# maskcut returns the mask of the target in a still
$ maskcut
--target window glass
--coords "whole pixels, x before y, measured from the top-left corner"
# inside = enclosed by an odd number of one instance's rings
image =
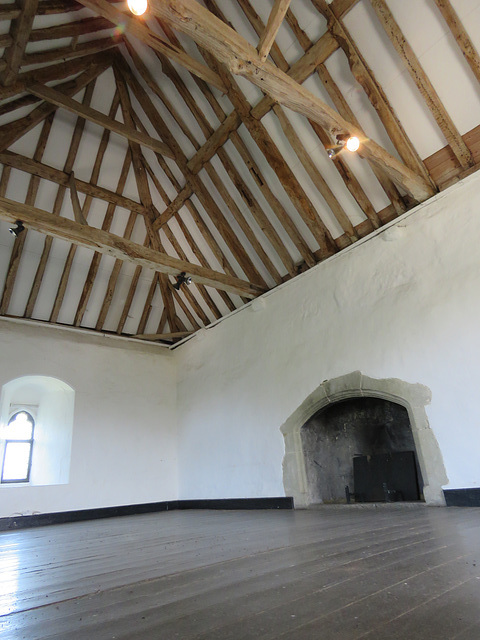
[[[29,482],[30,467],[33,443],[34,421],[32,416],[23,410],[13,415],[4,431],[5,444],[1,478],[1,482]]]
[[[2,477],[2,481],[13,481],[24,482],[28,481],[31,444],[30,442],[12,442],[10,441],[6,443],[4,462]]]
[[[7,440],[28,440],[32,439],[33,429],[34,424],[33,419],[27,412],[22,411],[15,414],[10,420],[7,426],[3,432],[3,437]]]

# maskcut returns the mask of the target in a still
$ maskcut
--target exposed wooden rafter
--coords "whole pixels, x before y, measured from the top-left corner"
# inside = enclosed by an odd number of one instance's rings
[[[260,38],[257,48],[260,59],[264,61],[268,56],[278,31],[282,23],[291,1],[292,0],[275,0],[274,5],[270,13],[266,27]]]
[[[175,61],[190,71],[216,87],[223,92],[225,88],[219,77],[207,67],[170,44],[165,42],[160,35],[152,31],[139,20],[132,18],[113,7],[105,0],[80,0],[83,5],[91,9],[97,14],[102,16],[111,23],[119,26],[128,33],[133,35],[153,49],[158,51]]]
[[[26,227],[47,235],[64,240],[83,247],[162,273],[174,275],[184,272],[202,284],[227,291],[250,298],[256,297],[266,291],[263,287],[228,275],[171,257],[115,235],[92,227],[87,227],[62,217],[58,217],[46,211],[24,204],[0,197],[0,218],[12,223],[21,218]]]
[[[13,83],[17,75],[26,47],[37,8],[38,0],[17,0],[20,8],[20,14],[12,21],[10,33],[11,43],[3,57],[6,65],[0,77],[2,84],[7,86]]]
[[[361,132],[352,124],[346,121],[337,113],[322,101],[268,61],[262,61],[253,47],[235,31],[194,0],[184,0],[180,3],[168,0],[152,4],[151,11],[160,18],[166,20],[174,27],[192,37],[197,43],[208,51],[234,74],[243,76],[258,86],[275,100],[317,122],[329,132],[333,139],[342,134],[358,135],[361,139]],[[414,199],[422,201],[433,195],[434,191],[430,184],[396,159],[373,141],[363,139],[361,154],[385,170],[394,181],[409,192]]]
[[[90,121],[122,136],[133,142],[144,145],[149,148],[168,157],[173,157],[173,154],[166,144],[142,133],[122,123],[110,118],[102,113],[96,110],[81,104],[66,95],[39,83],[35,83],[28,86],[29,92],[54,105],[65,109]]]
[[[0,217],[10,222],[22,218],[27,229],[16,238],[4,237],[0,275],[0,313],[172,343],[231,312],[249,299],[293,277],[371,233],[437,191],[469,175],[480,166],[480,124],[465,117],[460,95],[445,97],[448,82],[426,75],[418,25],[404,21],[406,8],[389,0],[151,0],[146,17],[134,17],[116,0],[8,0],[0,8],[2,58],[0,64]],[[429,14],[451,43],[442,53],[470,88],[480,79],[480,59],[466,11],[450,0],[417,0],[429,6]],[[373,57],[371,45],[359,36],[364,20],[396,59],[405,64],[418,86],[407,78],[402,103],[385,76],[382,59]],[[438,144],[417,136],[404,106],[411,100],[426,113],[422,95],[448,144],[426,158],[417,151]],[[337,137],[349,133],[361,137],[360,160],[341,148]],[[181,270],[194,278],[191,286],[173,287]]]

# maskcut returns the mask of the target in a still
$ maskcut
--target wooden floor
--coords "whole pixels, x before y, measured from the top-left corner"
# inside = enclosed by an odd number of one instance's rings
[[[303,511],[185,512],[180,511],[53,526],[0,534],[0,636],[2,640],[102,640],[106,639],[223,640],[290,638],[297,640],[407,639],[412,640],[480,640],[480,509],[431,508],[359,509],[354,506]]]

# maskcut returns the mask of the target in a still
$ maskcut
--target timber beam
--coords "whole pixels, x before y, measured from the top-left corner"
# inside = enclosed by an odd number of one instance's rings
[[[198,283],[245,297],[254,298],[266,291],[264,287],[194,264],[169,256],[121,237],[99,229],[85,226],[43,210],[2,197],[0,197],[0,218],[12,223],[21,220],[26,227],[46,235],[69,242],[76,245],[158,272],[176,276],[183,271]]]
[[[434,189],[428,182],[391,155],[372,140],[365,139],[355,126],[345,120],[334,110],[267,60],[262,62],[255,48],[230,27],[194,0],[158,0],[151,3],[151,12],[178,30],[190,36],[199,45],[208,51],[220,62],[226,65],[232,73],[246,78],[265,92],[274,100],[315,121],[328,131],[334,141],[339,134],[357,135],[361,140],[360,155],[369,159],[383,169],[396,184],[403,188],[417,201],[422,201],[434,195]]]

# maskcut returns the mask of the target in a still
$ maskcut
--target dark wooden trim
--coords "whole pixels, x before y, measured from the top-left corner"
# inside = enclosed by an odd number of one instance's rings
[[[0,531],[5,531],[76,522],[98,519],[176,510],[204,509],[217,510],[285,509],[294,509],[293,497],[267,497],[265,498],[243,498],[200,500],[176,500],[160,502],[118,506],[72,511],[45,513],[22,516],[16,516],[0,518]]]
[[[200,509],[221,510],[244,510],[267,509],[294,509],[293,497],[263,497],[261,498],[236,498],[214,499],[179,500],[177,509],[181,510]]]
[[[480,507],[480,488],[449,489],[443,490],[447,506],[462,507]]]

